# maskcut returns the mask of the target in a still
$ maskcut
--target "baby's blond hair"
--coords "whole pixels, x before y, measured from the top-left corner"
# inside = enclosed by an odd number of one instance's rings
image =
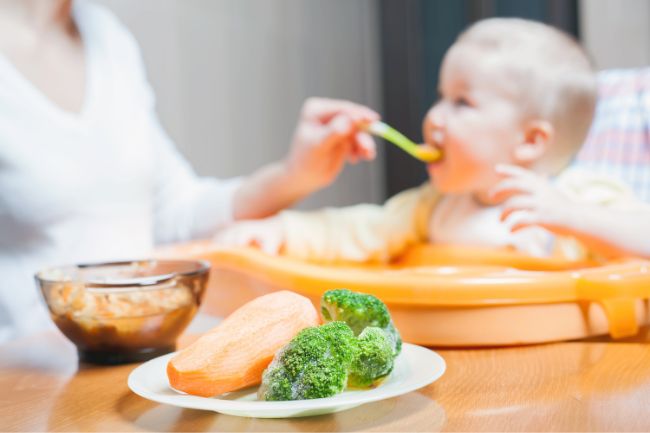
[[[596,102],[596,79],[594,69],[586,52],[574,38],[563,31],[542,23],[516,18],[492,18],[476,22],[458,37],[457,44],[470,44],[493,58],[508,73],[503,77],[510,80],[522,102],[522,107],[528,115],[548,121],[553,125],[555,132],[554,142],[543,159],[545,170],[554,173],[562,169],[577,152],[585,139],[592,121]]]

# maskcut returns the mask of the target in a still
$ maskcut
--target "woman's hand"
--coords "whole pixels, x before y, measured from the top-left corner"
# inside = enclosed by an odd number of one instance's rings
[[[366,124],[379,119],[379,115],[366,107],[347,101],[317,98],[311,98],[304,103],[288,155],[284,160],[267,165],[245,179],[235,193],[233,200],[233,216],[235,220],[263,218],[274,214],[333,182],[341,171],[346,161],[355,162],[374,158],[376,154],[375,142],[363,129]]]
[[[368,108],[348,101],[319,98],[310,98],[304,104],[294,133],[291,149],[285,161],[288,174],[304,185],[311,192],[329,185],[338,176],[346,161],[353,163],[363,160],[372,160],[376,155],[375,142],[368,133],[364,132],[363,126],[379,119],[380,115]]]

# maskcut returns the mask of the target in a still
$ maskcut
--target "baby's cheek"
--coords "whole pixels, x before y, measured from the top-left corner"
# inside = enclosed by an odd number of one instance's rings
[[[492,183],[496,181],[495,167],[497,163],[494,157],[494,153],[481,149],[471,149],[474,151],[465,152],[460,156],[463,162],[459,168],[458,173],[472,183],[471,189],[483,189],[487,183]]]

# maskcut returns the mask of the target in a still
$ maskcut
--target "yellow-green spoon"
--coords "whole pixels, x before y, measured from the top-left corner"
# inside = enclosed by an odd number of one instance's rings
[[[394,144],[415,158],[428,163],[434,162],[438,160],[442,157],[442,153],[439,150],[429,146],[419,145],[413,142],[398,131],[385,123],[380,121],[376,121],[369,124],[365,129],[372,134],[382,138]]]

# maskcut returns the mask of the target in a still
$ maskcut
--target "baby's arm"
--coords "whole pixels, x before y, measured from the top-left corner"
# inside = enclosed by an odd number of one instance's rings
[[[579,203],[571,199],[556,188],[546,179],[531,171],[515,166],[498,166],[497,171],[504,176],[504,180],[493,189],[492,194],[496,200],[505,199],[503,212],[500,219],[512,221],[512,232],[531,226],[539,226],[559,235],[575,237],[590,249],[606,257],[613,257],[627,255],[650,257],[650,206],[639,203],[632,204],[623,209],[591,204]]]
[[[421,239],[423,235],[418,223],[421,208],[427,192],[424,187],[403,192],[389,200],[384,206],[365,204],[344,208],[330,208],[314,212],[285,211],[275,217],[254,221],[247,221],[235,224],[217,235],[216,240],[218,244],[226,246],[255,246],[270,254],[282,254],[300,259],[323,262],[380,262],[389,260],[403,251],[405,247]]]

